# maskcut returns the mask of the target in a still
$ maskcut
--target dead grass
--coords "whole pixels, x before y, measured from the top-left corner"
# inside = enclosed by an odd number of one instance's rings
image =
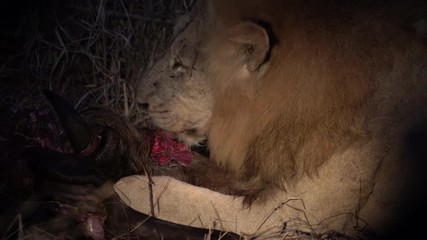
[[[142,121],[138,107],[134,100],[135,92],[134,86],[145,70],[152,55],[161,54],[166,44],[176,17],[188,11],[194,2],[190,0],[150,0],[146,1],[124,0],[117,1],[105,0],[75,0],[64,2],[64,6],[52,5],[49,10],[35,16],[29,15],[28,20],[32,21],[45,22],[45,25],[35,25],[22,30],[21,35],[25,35],[25,40],[16,53],[2,56],[0,68],[0,105],[6,105],[15,109],[44,106],[46,103],[41,94],[40,90],[44,88],[50,89],[70,100],[79,109],[85,108],[89,106],[106,107],[127,118],[133,123],[138,123]]]
[[[79,111],[91,107],[101,107],[111,110],[136,125],[145,122],[134,99],[135,95],[135,86],[153,56],[160,55],[167,45],[174,22],[177,17],[188,12],[193,4],[193,0],[81,0],[59,1],[41,0],[39,6],[33,3],[13,9],[19,13],[16,19],[17,23],[11,23],[15,28],[0,28],[0,37],[7,46],[0,47],[0,108],[6,108],[16,111],[24,109],[38,109],[51,108],[42,94],[42,89],[49,89],[68,99]],[[17,230],[9,229],[8,233],[16,231],[20,240],[24,233],[19,215],[9,226],[18,226]],[[45,236],[41,233],[31,238],[56,239],[55,236]],[[10,239],[10,237],[0,233],[0,239]],[[5,0],[11,2],[15,0]]]

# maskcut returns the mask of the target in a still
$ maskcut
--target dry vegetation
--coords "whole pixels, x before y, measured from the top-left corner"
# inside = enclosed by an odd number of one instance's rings
[[[184,14],[193,5],[193,0],[121,0],[117,1],[107,0],[77,0],[61,2],[46,0],[37,3],[32,3],[9,20],[13,22],[2,30],[3,45],[0,60],[0,106],[6,106],[16,110],[24,108],[43,107],[46,103],[41,94],[41,89],[48,88],[67,98],[79,109],[94,106],[106,107],[128,118],[135,124],[141,121],[138,108],[134,101],[134,86],[145,70],[152,54],[160,54],[167,44],[171,29],[177,16]]]
[[[4,109],[20,112],[29,109],[51,109],[42,93],[42,89],[49,89],[68,99],[79,111],[93,106],[106,108],[126,118],[136,125],[144,121],[134,100],[134,88],[153,56],[161,55],[167,45],[174,22],[177,17],[188,12],[194,2],[193,0],[80,0],[58,1],[54,0],[26,1],[5,0],[0,3],[0,15],[6,18],[0,22],[0,114],[3,115]],[[20,216],[17,217],[18,232],[23,232]],[[0,231],[0,239],[9,239],[8,235],[4,235]]]

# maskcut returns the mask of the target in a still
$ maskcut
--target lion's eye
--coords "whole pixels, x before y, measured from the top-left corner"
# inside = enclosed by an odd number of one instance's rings
[[[254,51],[254,46],[251,45],[247,47],[246,51],[248,55],[251,55]]]
[[[172,66],[172,70],[175,71],[182,71],[180,70],[184,69],[183,65],[179,62],[175,62]]]
[[[186,73],[187,69],[180,61],[174,61],[171,65],[171,73],[170,77],[181,77]]]

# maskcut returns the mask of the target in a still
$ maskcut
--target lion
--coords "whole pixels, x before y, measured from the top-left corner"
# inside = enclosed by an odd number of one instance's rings
[[[344,1],[287,0],[281,1],[199,0],[190,14],[180,19],[175,26],[170,49],[148,69],[137,85],[137,99],[146,110],[153,125],[176,134],[177,138],[189,145],[196,145],[207,138],[210,159],[197,155],[191,165],[166,173],[179,180],[222,193],[212,193],[212,199],[220,199],[229,211],[240,215],[243,206],[237,207],[228,195],[243,197],[243,205],[256,212],[296,195],[302,200],[309,219],[323,220],[348,213],[334,228],[347,233],[362,221],[383,236],[388,236],[400,217],[397,213],[408,204],[407,199],[416,199],[420,180],[417,162],[425,156],[419,147],[425,145],[427,114],[427,51],[423,34],[414,27],[418,21],[424,21],[427,6],[422,2]],[[277,221],[292,221],[294,214],[289,216]],[[244,231],[251,232],[255,228],[247,227]],[[164,218],[174,218],[171,213]]]

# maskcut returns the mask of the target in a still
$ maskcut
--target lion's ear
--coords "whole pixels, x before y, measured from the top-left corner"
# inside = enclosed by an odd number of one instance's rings
[[[227,34],[228,38],[232,41],[242,45],[248,58],[247,61],[248,71],[255,71],[259,69],[261,65],[265,62],[270,48],[269,37],[266,29],[259,25],[252,22],[243,22],[229,28]]]

